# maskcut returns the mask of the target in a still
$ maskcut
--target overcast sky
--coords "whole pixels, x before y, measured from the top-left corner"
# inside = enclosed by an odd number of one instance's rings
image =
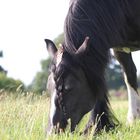
[[[0,50],[3,50],[4,58],[0,60],[0,64],[8,71],[8,75],[17,79],[20,79],[27,84],[31,82],[36,73],[36,72],[40,70],[40,60],[47,58],[47,54],[46,47],[44,42],[44,38],[48,38],[53,39],[63,32],[63,25],[65,17],[67,12],[68,6],[68,0],[12,0],[0,0]]]
[[[63,25],[64,21],[68,8],[69,0],[0,0],[0,50],[3,50],[4,58],[0,59],[0,63],[8,72],[8,76],[13,77],[17,79],[21,79],[24,83],[29,84],[32,80],[36,73],[36,72],[40,70],[40,61],[47,58],[48,56],[44,42],[44,38],[48,38],[53,39],[63,32]],[[140,67],[140,51],[135,56],[136,64]]]

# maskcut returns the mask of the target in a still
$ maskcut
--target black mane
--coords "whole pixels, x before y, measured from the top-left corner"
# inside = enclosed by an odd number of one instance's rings
[[[85,37],[89,36],[91,40],[91,45],[90,49],[98,50],[99,48],[102,49],[105,47],[110,48],[117,43],[123,43],[128,41],[129,37],[127,36],[128,34],[128,30],[131,30],[128,24],[128,16],[131,17],[132,13],[131,7],[129,5],[129,0],[122,0],[124,1],[118,0],[77,0],[73,1],[69,9],[69,11],[65,21],[65,30],[64,34],[65,38],[66,48],[70,53],[75,52],[82,43]],[[101,42],[100,44],[97,42]]]
[[[64,31],[65,42],[64,49],[69,53],[73,55],[83,42],[86,36],[89,36],[90,39],[87,54],[83,56],[80,60],[81,64],[84,65],[83,67],[88,80],[93,89],[93,85],[100,88],[100,86],[105,84],[104,75],[105,69],[109,59],[109,48],[110,48],[116,45],[125,43],[129,40],[128,31],[130,31],[129,25],[127,24],[128,16],[131,17],[132,14],[129,0],[122,0],[124,1],[118,0],[76,0],[71,3],[65,22],[65,33]]]
[[[105,70],[109,60],[109,49],[113,47],[121,44],[125,44],[132,39],[129,33],[133,34],[133,29],[129,27],[131,23],[130,23],[132,15],[132,10],[130,6],[130,0],[76,0],[71,3],[65,22],[64,41],[64,48],[69,54],[73,55],[83,42],[87,35],[90,39],[87,53],[82,56],[79,60],[80,65],[84,72],[90,87],[94,95],[99,102],[101,99],[101,103],[104,109],[99,111],[99,115],[101,112],[105,112],[108,117],[103,119],[103,123],[113,124],[111,121],[117,122],[116,119],[110,111],[110,107],[108,97],[108,92],[106,84],[104,74],[105,76]]]
[[[78,77],[76,76],[74,70],[73,72],[73,67],[76,68],[80,67],[79,66],[78,61],[74,61],[76,60],[67,52],[65,50],[63,53],[62,60],[58,66],[56,70],[55,68],[54,75],[56,77],[54,77],[56,84],[57,89],[58,87],[58,86],[62,85],[64,83],[63,80],[69,73],[74,74],[72,75],[76,78]]]

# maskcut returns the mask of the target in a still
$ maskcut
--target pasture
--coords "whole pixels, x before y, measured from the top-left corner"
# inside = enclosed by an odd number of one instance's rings
[[[79,134],[84,128],[85,125],[88,119],[88,115],[85,116],[83,120],[82,120],[74,133],[74,134],[69,133],[69,128],[67,128],[66,132],[62,134],[58,135],[53,134],[53,135],[47,138],[46,137],[45,133],[47,124],[49,108],[49,98],[45,95],[40,96],[38,95],[34,95],[33,93],[29,93],[29,94],[25,96],[25,93],[6,95],[8,94],[4,92],[0,94],[0,140],[93,140],[91,139],[100,140],[130,140],[134,139],[135,140],[139,140],[140,138],[140,121],[138,120],[136,121],[134,125],[130,127],[126,124],[127,108],[127,100],[117,100],[115,99],[111,100],[111,105],[116,117],[117,117],[121,124],[120,126],[119,126],[114,130],[107,133],[105,132],[95,137],[93,137],[91,132],[87,136],[79,135]]]

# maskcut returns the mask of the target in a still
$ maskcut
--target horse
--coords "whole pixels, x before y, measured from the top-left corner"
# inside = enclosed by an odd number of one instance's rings
[[[128,112],[127,119],[129,123],[132,123],[135,119],[140,118],[140,98],[138,94],[137,73],[136,75],[137,70],[132,58],[132,51],[136,51],[140,50],[140,0],[77,0],[72,0],[69,5],[69,9],[64,24],[64,39],[63,43],[59,49],[57,49],[53,41],[45,38],[46,45],[52,61],[47,87],[51,94],[51,104],[48,125],[48,134],[51,134],[53,130],[57,132],[65,131],[69,119],[71,123],[70,129],[72,133],[85,114],[91,112],[88,122],[83,132],[85,135],[94,124],[95,126],[94,134],[100,133],[103,129],[107,131],[114,128],[119,122],[112,112],[110,105],[108,91],[105,78],[105,70],[110,58],[110,49],[112,48],[117,59],[123,68],[124,74],[124,78],[128,92]]]

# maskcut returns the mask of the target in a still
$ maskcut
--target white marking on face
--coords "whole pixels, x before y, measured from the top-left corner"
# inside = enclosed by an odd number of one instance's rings
[[[56,68],[58,66],[62,59],[63,52],[64,51],[60,48],[57,53],[56,60]]]
[[[54,126],[53,125],[53,119],[56,111],[56,107],[55,102],[56,94],[55,83],[53,73],[51,73],[48,78],[47,87],[48,90],[51,95],[51,101],[50,105],[51,103],[50,110],[50,115],[49,113],[50,121],[50,128],[48,134],[50,135],[52,132]]]
[[[56,89],[52,95],[51,100],[50,116],[51,130],[50,131],[52,131],[54,125],[53,124],[53,119],[56,112],[55,97],[56,99]],[[51,133],[52,132],[50,132],[50,133]]]
[[[52,73],[48,76],[47,87],[49,93],[53,93],[53,92],[55,88],[55,82],[53,78],[53,76],[54,78],[53,73]]]
[[[136,91],[134,89],[129,83],[127,79],[126,74],[124,74],[126,86],[127,86],[128,96],[128,104],[129,102],[128,107],[128,114],[127,118],[129,123],[132,123],[136,118],[140,118],[140,97]]]

